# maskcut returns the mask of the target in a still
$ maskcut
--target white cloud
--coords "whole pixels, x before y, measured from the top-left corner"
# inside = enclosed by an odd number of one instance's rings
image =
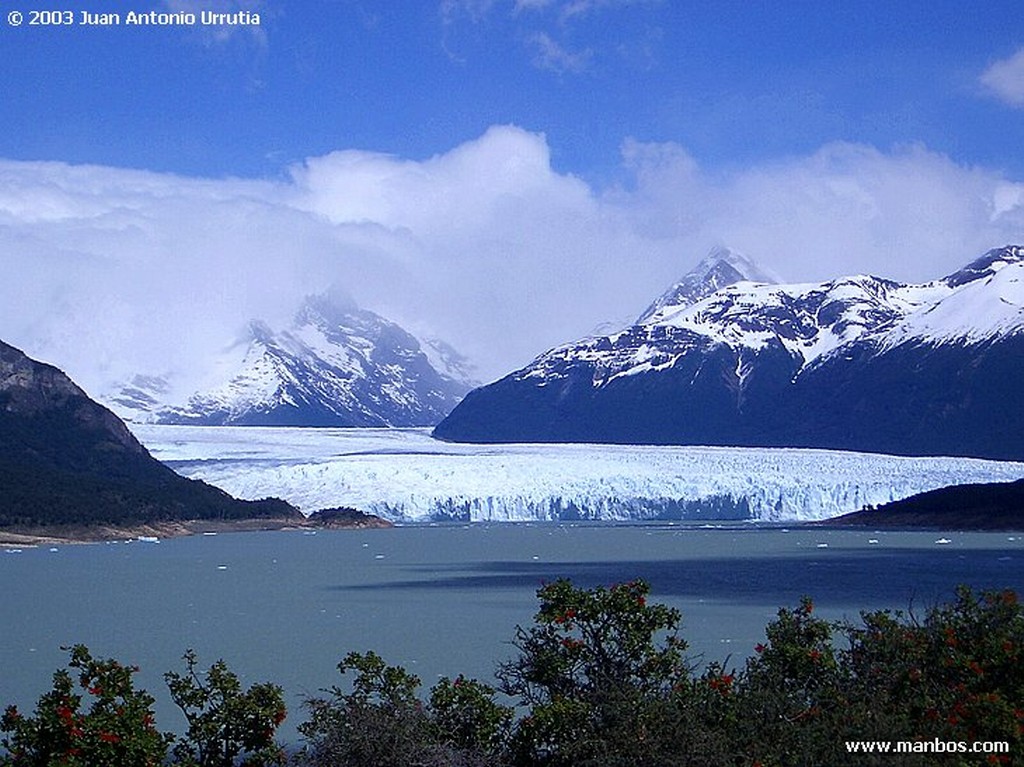
[[[568,0],[562,4],[561,16],[564,21],[573,17],[586,15],[607,8],[619,8],[631,6],[658,4],[662,0]]]
[[[997,61],[988,68],[980,77],[981,84],[994,96],[1010,106],[1017,107],[1024,107],[1024,47],[1009,58]]]
[[[478,361],[483,376],[498,376],[551,346],[585,334],[604,320],[630,319],[717,243],[736,247],[790,280],[815,280],[864,271],[906,280],[927,280],[952,271],[989,248],[1024,240],[1024,183],[984,169],[965,167],[916,145],[885,152],[861,145],[833,144],[803,156],[719,174],[708,173],[680,145],[624,142],[623,164],[630,183],[603,191],[552,169],[545,136],[505,125],[425,161],[347,150],[305,160],[283,181],[204,180],[124,169],[0,161],[0,337],[64,367],[93,391],[127,373],[175,370],[226,345],[251,317],[284,323],[303,296],[337,283],[361,303],[411,328],[435,332]]]
[[[442,0],[440,7],[440,13],[444,23],[451,23],[464,15],[474,22],[480,21],[489,14],[497,0]]]
[[[648,28],[640,35],[617,25],[613,18],[603,23],[600,35],[580,29],[601,14],[631,7],[660,5],[661,0],[510,0],[441,0],[440,11],[445,30],[444,48],[452,58],[465,64],[465,58],[453,53],[453,35],[460,21],[468,21],[476,26],[475,35],[482,27],[492,34],[511,34],[529,53],[531,62],[536,68],[560,74],[578,74],[592,70],[595,61],[611,57],[648,66],[654,57],[652,42],[660,37],[657,28]],[[482,23],[502,19],[509,25]],[[585,36],[585,42],[578,41]]]
[[[631,6],[659,4],[663,0],[515,0],[514,9],[516,13],[527,11],[543,11],[556,10],[558,18],[564,23],[570,21],[576,17],[582,17],[601,10],[620,8]]]
[[[887,153],[860,145],[838,143],[825,146],[811,156],[747,170],[710,185],[702,199],[709,210],[704,224],[726,234],[735,246],[757,254],[779,273],[797,279],[823,279],[852,270],[907,280],[921,280],[941,276],[974,255],[1010,240],[1020,240],[1024,231],[1024,211],[1013,207],[994,217],[997,193],[1004,182],[997,173],[958,166],[947,158],[915,145]]]
[[[0,263],[8,278],[0,282],[0,337],[30,347],[51,361],[65,365],[90,387],[134,370],[158,372],[183,366],[193,354],[201,357],[228,342],[250,316],[287,312],[282,303],[318,286],[325,275],[320,267],[333,242],[322,226],[305,214],[278,203],[272,185],[237,181],[205,181],[136,171],[52,163],[4,163],[0,163]]]
[[[534,49],[533,64],[541,69],[545,69],[558,73],[570,73],[577,74],[587,70],[593,57],[593,51],[589,49],[575,52],[571,52],[558,43],[545,32],[538,32],[529,36],[528,42]]]

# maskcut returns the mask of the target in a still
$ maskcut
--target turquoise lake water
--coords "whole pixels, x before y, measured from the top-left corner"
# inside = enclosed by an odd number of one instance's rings
[[[341,680],[334,667],[349,650],[372,650],[420,675],[427,688],[441,675],[489,678],[497,662],[512,657],[514,626],[531,621],[540,583],[565,576],[585,586],[606,585],[639,577],[651,582],[653,598],[683,610],[683,633],[696,657],[740,662],[763,637],[763,628],[782,605],[792,606],[806,593],[826,616],[856,618],[859,609],[925,607],[951,597],[956,584],[1024,590],[1024,535],[997,533],[878,532],[842,529],[675,525],[518,525],[416,526],[367,531],[237,533],[143,542],[0,551],[0,703],[30,708],[68,657],[60,646],[82,642],[97,654],[142,666],[139,683],[158,698],[158,726],[174,730],[181,725],[161,679],[164,671],[182,669],[181,654],[193,647],[205,666],[222,657],[248,683],[270,680],[284,686],[291,713],[281,735],[294,742],[302,698]]]

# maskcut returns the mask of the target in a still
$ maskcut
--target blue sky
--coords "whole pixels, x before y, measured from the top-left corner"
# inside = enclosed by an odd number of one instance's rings
[[[978,79],[987,68],[1024,46],[1024,12],[1017,2],[842,2],[675,2],[651,0],[386,2],[264,0],[260,2],[166,3],[165,8],[255,8],[261,13],[261,25],[219,38],[193,29],[0,28],[0,61],[3,67],[0,155],[8,158],[93,163],[206,176],[267,176],[307,157],[345,148],[367,149],[420,160],[474,138],[494,124],[512,124],[547,135],[554,168],[603,183],[616,173],[623,139],[679,143],[709,168],[809,152],[834,140],[863,142],[882,148],[918,141],[963,163],[979,163],[1017,173],[1024,171],[1024,120],[1021,113],[985,92]],[[109,0],[96,4],[71,4],[96,11],[146,10],[161,5]]]
[[[863,272],[916,282],[940,277],[988,249],[1024,239],[1024,13],[1019,2],[672,2],[668,0],[439,0],[412,2],[337,0],[112,0],[71,4],[76,12],[258,12],[261,24],[250,27],[13,27],[7,10],[33,8],[7,0],[0,26],[0,337],[64,367],[94,391],[135,372],[178,374],[232,342],[253,317],[284,324],[304,295],[334,286],[416,332],[444,337],[476,361],[481,379],[505,373],[553,345],[574,339],[605,323],[626,323],[715,245],[731,245],[789,281],[810,281]]]

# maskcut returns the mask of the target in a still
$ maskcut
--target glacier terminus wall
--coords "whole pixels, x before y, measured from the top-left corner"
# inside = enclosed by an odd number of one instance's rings
[[[186,476],[204,479],[241,498],[282,497],[308,513],[324,507],[349,506],[400,522],[463,521],[536,521],[569,520],[622,521],[656,519],[753,520],[771,522],[820,520],[951,484],[1015,480],[1024,477],[1024,463],[937,457],[922,458],[811,449],[567,444],[474,445],[445,443],[431,438],[427,429],[324,429],[134,425],[133,429],[153,454]]]

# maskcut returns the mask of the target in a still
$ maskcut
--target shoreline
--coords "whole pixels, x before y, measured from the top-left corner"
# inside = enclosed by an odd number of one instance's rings
[[[134,541],[143,538],[167,539],[194,535],[245,532],[390,529],[397,526],[394,522],[368,514],[353,516],[324,516],[314,514],[304,518],[251,518],[235,520],[181,520],[123,525],[76,525],[40,527],[20,526],[0,529],[0,547],[20,547],[31,548],[43,546],[95,544],[116,541]],[[763,526],[768,527],[795,527],[857,530],[872,529],[891,532],[951,532],[1010,533],[1024,531],[1024,525],[948,524],[948,520],[910,520],[860,516],[864,512],[855,512],[823,520],[775,522]],[[651,524],[665,524],[663,519],[624,522],[588,522],[596,526],[629,526]],[[750,521],[720,520],[725,525]],[[700,527],[697,521],[691,520],[693,527]],[[517,525],[521,522],[506,522],[501,524]]]
[[[78,545],[140,539],[144,537],[161,539],[206,534],[271,531],[346,529],[359,530],[392,528],[394,523],[368,515],[364,519],[326,522],[308,518],[256,518],[233,520],[183,520],[143,523],[132,525],[77,525],[38,527],[18,526],[0,529],[0,547],[32,547],[62,545]]]

